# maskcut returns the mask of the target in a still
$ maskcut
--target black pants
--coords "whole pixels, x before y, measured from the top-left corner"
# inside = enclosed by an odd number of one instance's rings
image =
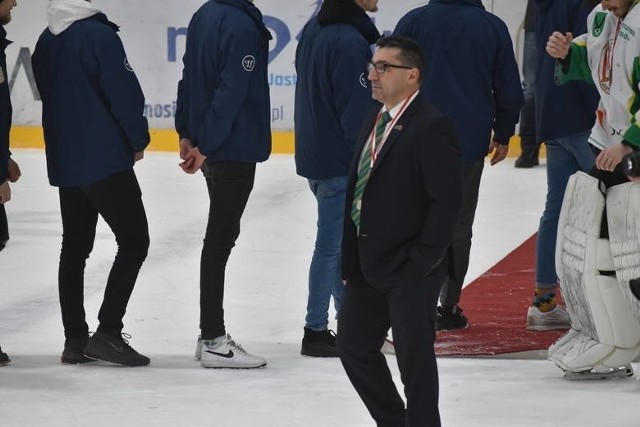
[[[98,331],[111,335],[119,335],[123,327],[122,321],[140,269],[147,255],[149,244],[148,225],[139,185],[133,169],[110,176],[100,181],[84,187],[61,187],[59,191],[63,230],[63,237],[59,268],[59,292],[63,323],[66,338],[86,338],[88,334],[88,326],[85,319],[84,303],[84,273],[86,261],[93,249],[98,215],[102,217],[114,233],[118,246],[118,250],[106,284],[104,299],[98,315],[99,323]]]
[[[0,204],[0,251],[4,248],[5,243],[9,240],[9,236],[8,221],[4,204]]]
[[[240,233],[240,221],[253,187],[256,163],[228,162],[218,162],[216,163],[205,163],[203,170],[209,192],[210,204],[208,221],[201,258],[200,297],[200,318],[201,338],[206,339],[213,339],[225,334],[223,302],[226,263]]]
[[[407,273],[402,273],[393,281],[380,286],[369,284],[359,273],[354,280],[349,280],[344,290],[338,325],[337,348],[346,373],[378,426],[391,427],[409,426],[420,427],[437,427],[441,425],[438,407],[439,387],[436,359],[434,350],[435,330],[434,326],[435,312],[440,286],[444,275],[444,268],[439,268],[440,274],[421,277],[412,277]],[[406,408],[395,386],[384,356],[380,351],[389,327],[392,327],[396,354],[407,401]]]
[[[484,159],[473,162],[465,162],[462,169],[463,185],[463,205],[454,232],[453,240],[448,252],[448,272],[441,289],[440,300],[442,305],[452,306],[459,303],[464,280],[468,270],[472,240],[472,231],[479,195],[479,190],[484,164]]]

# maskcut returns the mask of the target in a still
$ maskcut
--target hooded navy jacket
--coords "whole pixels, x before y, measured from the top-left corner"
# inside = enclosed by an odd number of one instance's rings
[[[487,155],[492,130],[494,140],[501,144],[508,144],[519,118],[520,109],[524,102],[519,73],[506,23],[484,9],[480,0],[432,0],[428,5],[412,10],[400,20],[393,34],[408,36],[416,40],[423,47],[426,63],[421,91],[425,98],[453,120],[462,146],[463,160],[468,162],[480,160]]]
[[[11,42],[6,39],[7,32],[1,24],[0,26],[0,184],[4,183],[8,178],[9,141],[9,136],[12,118],[12,108],[10,98],[6,60],[6,56],[5,49]]]
[[[600,98],[594,85],[584,82],[572,81],[562,85],[557,85],[554,75],[556,60],[546,53],[545,48],[550,35],[556,30],[562,33],[571,32],[575,36],[583,34],[587,31],[587,17],[592,8],[586,5],[585,0],[567,0],[563,1],[543,0],[536,0],[537,12],[536,45],[541,56],[536,73],[535,97],[536,101],[536,120],[537,138],[539,143],[588,131],[592,128],[595,120],[595,112]]]
[[[118,27],[109,21],[102,13],[77,21],[56,36],[47,28],[39,38],[32,59],[34,75],[43,104],[43,113],[42,117],[50,185],[62,187],[75,186],[85,186],[103,179],[115,173],[130,169],[134,163],[134,153],[145,149],[150,140],[147,121],[144,115],[144,97],[138,81],[126,58],[124,48],[117,34]]]
[[[270,109],[269,87],[267,79],[268,45],[271,35],[262,22],[262,13],[248,0],[208,0],[194,15],[189,23],[182,81],[178,83],[177,109],[175,122],[180,138],[187,138],[206,156],[208,162],[222,161],[259,162],[266,160],[271,152]]]
[[[352,1],[325,0],[317,17],[312,18],[304,28],[296,51],[296,70],[298,76],[295,95],[295,155],[297,174],[310,179],[325,179],[347,176],[353,156],[354,147],[364,116],[373,103],[367,77],[366,67],[372,56],[370,45],[380,39],[380,34],[364,10]]]

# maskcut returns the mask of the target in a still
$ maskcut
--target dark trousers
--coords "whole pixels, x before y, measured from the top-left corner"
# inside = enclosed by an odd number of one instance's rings
[[[8,221],[4,204],[0,204],[0,250],[2,250],[9,239]]]
[[[98,214],[102,217],[114,233],[118,247],[117,253],[106,284],[103,302],[99,312],[99,332],[116,336],[121,333],[123,326],[122,321],[140,269],[147,255],[149,244],[148,224],[141,196],[141,191],[133,169],[109,176],[101,181],[82,187],[60,187],[59,192],[63,231],[62,247],[59,266],[59,293],[63,324],[66,338],[86,338],[88,334],[88,326],[85,319],[84,303],[84,273],[86,262],[93,248],[95,237]]]
[[[228,162],[205,163],[203,170],[208,189],[210,201],[208,222],[201,256],[200,297],[200,318],[201,338],[206,339],[213,339],[225,334],[223,302],[226,264],[231,251],[240,232],[240,221],[253,187],[256,163]]]
[[[354,280],[349,280],[344,290],[341,310],[338,324],[337,347],[344,368],[351,382],[376,422],[378,426],[391,427],[409,426],[420,427],[437,427],[441,425],[438,407],[439,387],[437,367],[434,349],[435,331],[434,326],[435,310],[444,272],[437,275],[414,277],[403,271],[392,281],[379,286],[367,283],[360,272]],[[407,401],[407,409],[394,384],[385,358],[380,351],[389,327],[392,327],[397,361],[399,367]]]
[[[453,240],[448,252],[448,271],[440,295],[441,305],[452,306],[459,303],[464,280],[468,269],[472,238],[472,229],[479,196],[479,190],[484,164],[484,159],[473,162],[465,162],[462,167],[463,189],[463,204],[458,221],[455,228]]]
[[[536,36],[534,31],[526,31],[524,38],[523,71],[524,78],[523,83],[524,104],[521,109],[519,134],[521,138],[521,145],[522,153],[528,155],[537,154],[539,150],[539,145],[536,138],[535,94],[535,87],[536,75],[539,59],[539,55],[535,40]]]

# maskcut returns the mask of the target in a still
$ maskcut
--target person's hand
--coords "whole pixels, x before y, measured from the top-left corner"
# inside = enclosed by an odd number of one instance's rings
[[[185,173],[193,174],[199,170],[207,157],[200,152],[198,146],[188,151],[184,156],[183,162],[179,164]]]
[[[192,168],[191,167],[194,159],[192,158],[187,162],[187,154],[194,148],[193,144],[190,139],[184,138],[180,140],[179,145],[180,149],[179,153],[180,159],[184,160],[179,165],[186,173],[186,169]]]
[[[4,183],[0,184],[0,204],[3,204],[11,200],[11,190],[9,185],[9,181],[5,181]]]
[[[488,154],[493,154],[491,158],[490,163],[492,166],[500,162],[505,159],[508,153],[508,144],[501,144],[495,141],[492,141],[489,146],[489,150]]]
[[[612,172],[618,165],[622,160],[625,155],[633,151],[632,148],[625,145],[621,143],[618,143],[601,151],[596,158],[595,164],[598,169]]]
[[[8,178],[11,183],[14,183],[18,181],[21,176],[21,171],[19,165],[11,158],[9,158],[8,163]]]
[[[137,162],[143,159],[144,157],[144,150],[133,153],[135,154],[134,155],[134,162]]]
[[[194,148],[193,144],[190,139],[184,138],[182,139],[181,139],[179,143],[180,153],[180,159],[185,160],[185,158],[188,152]]]
[[[548,54],[552,57],[556,59],[564,59],[569,54],[570,46],[573,40],[573,35],[569,32],[563,35],[562,33],[556,31],[550,36],[546,46],[546,50]]]

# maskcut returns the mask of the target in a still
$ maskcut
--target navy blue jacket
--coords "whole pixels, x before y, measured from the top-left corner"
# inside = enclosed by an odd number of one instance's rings
[[[364,116],[373,104],[367,77],[366,67],[372,56],[370,45],[381,36],[363,9],[351,2],[333,2],[337,5],[354,8],[353,16],[344,23],[339,20],[345,13],[336,14],[332,19],[312,18],[304,28],[296,51],[297,82],[295,96],[295,155],[297,174],[310,179],[326,179],[348,175],[356,139],[360,130]],[[332,0],[325,0],[324,5],[331,4]]]
[[[147,121],[144,115],[144,97],[138,81],[126,58],[124,48],[117,34],[118,27],[107,20],[106,15],[99,14],[75,22],[59,35],[53,35],[47,28],[39,38],[32,59],[35,80],[43,102],[43,122],[49,179],[51,185],[62,187],[73,186],[84,186],[101,180],[115,173],[130,169],[134,162],[134,153],[145,149],[150,140]]]
[[[221,161],[260,162],[268,159],[271,149],[270,112],[269,88],[267,79],[268,45],[271,35],[262,22],[262,13],[248,0],[209,0],[194,14],[189,24],[184,62],[183,77],[178,85],[177,106],[175,125],[181,138],[188,138],[210,162]]]
[[[1,24],[0,26],[0,184],[4,183],[8,178],[9,141],[9,135],[12,117],[12,109],[9,90],[5,49],[11,42],[6,39],[7,32]]]
[[[538,9],[537,19],[536,38],[537,49],[541,53],[536,76],[535,96],[536,102],[536,134],[539,142],[560,138],[588,131],[592,128],[595,120],[595,112],[600,98],[594,85],[585,82],[573,81],[557,86],[554,76],[556,61],[546,53],[545,48],[550,35],[555,31],[570,32],[575,36],[587,33],[587,17],[592,9],[584,5],[584,0],[567,0],[563,1],[541,0],[536,0],[536,5]]]
[[[484,10],[480,0],[432,0],[428,5],[412,10],[400,20],[393,34],[403,35],[413,38],[422,46],[425,54],[426,64],[421,93],[443,113],[453,119],[462,148],[464,162],[477,161],[487,155],[492,130],[494,140],[501,144],[508,144],[519,118],[520,109],[524,102],[519,73],[509,33],[505,23],[494,15]]]

